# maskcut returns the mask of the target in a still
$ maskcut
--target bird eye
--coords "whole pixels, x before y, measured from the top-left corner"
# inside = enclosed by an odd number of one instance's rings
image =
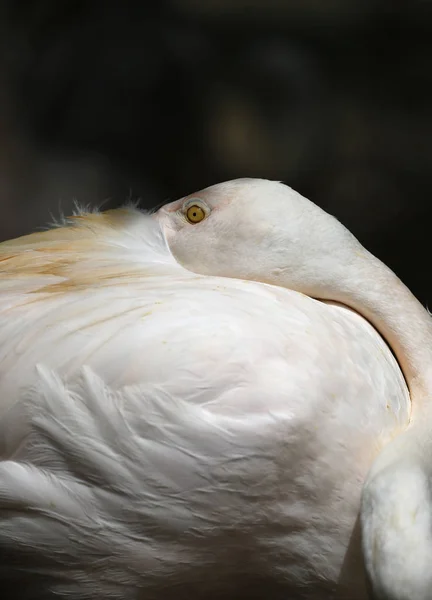
[[[186,217],[189,222],[193,224],[195,224],[200,222],[204,219],[206,215],[205,212],[200,206],[197,205],[193,205],[189,207],[188,208],[186,212]]]

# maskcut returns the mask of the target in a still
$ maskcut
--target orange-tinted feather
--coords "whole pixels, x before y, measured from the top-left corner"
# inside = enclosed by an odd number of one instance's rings
[[[36,287],[35,291],[55,293],[106,283],[114,279],[143,275],[143,271],[139,264],[134,265],[127,261],[119,261],[117,256],[113,255],[112,250],[116,248],[115,240],[124,232],[131,220],[136,219],[138,211],[131,209],[116,209],[100,213],[91,213],[76,215],[67,219],[64,226],[28,235],[0,244],[0,287],[3,281],[14,279],[52,277],[53,281]],[[87,270],[84,265],[91,262],[92,268]]]

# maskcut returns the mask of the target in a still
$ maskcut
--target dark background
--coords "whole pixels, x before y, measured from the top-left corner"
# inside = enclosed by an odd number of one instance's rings
[[[151,2],[110,2],[55,0],[0,0],[0,240],[16,236],[44,225],[52,215],[70,211],[75,201],[111,207],[140,196],[143,208],[179,197],[221,180],[247,176],[281,179],[338,217],[375,253],[395,270],[425,304],[432,301],[432,283],[429,264],[431,206],[432,54],[432,12],[429,0],[183,0]]]

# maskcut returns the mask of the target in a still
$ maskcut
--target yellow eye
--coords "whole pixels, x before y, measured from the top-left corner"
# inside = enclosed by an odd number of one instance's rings
[[[201,222],[205,217],[206,216],[204,211],[200,206],[196,205],[192,205],[187,209],[186,214],[187,220],[191,223],[195,224]]]

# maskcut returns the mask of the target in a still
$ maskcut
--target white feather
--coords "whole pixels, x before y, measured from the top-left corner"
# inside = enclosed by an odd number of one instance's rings
[[[318,301],[288,289],[254,281],[194,274],[178,264],[170,251],[157,218],[129,209],[111,221],[99,214],[65,228],[3,246],[5,268],[0,273],[0,559],[0,582],[11,600],[66,598],[71,600],[205,598],[338,599],[363,600],[367,597],[360,557],[359,533],[356,527],[363,481],[377,453],[408,423],[410,408],[409,394],[397,361],[374,328],[358,314],[344,307]]]

